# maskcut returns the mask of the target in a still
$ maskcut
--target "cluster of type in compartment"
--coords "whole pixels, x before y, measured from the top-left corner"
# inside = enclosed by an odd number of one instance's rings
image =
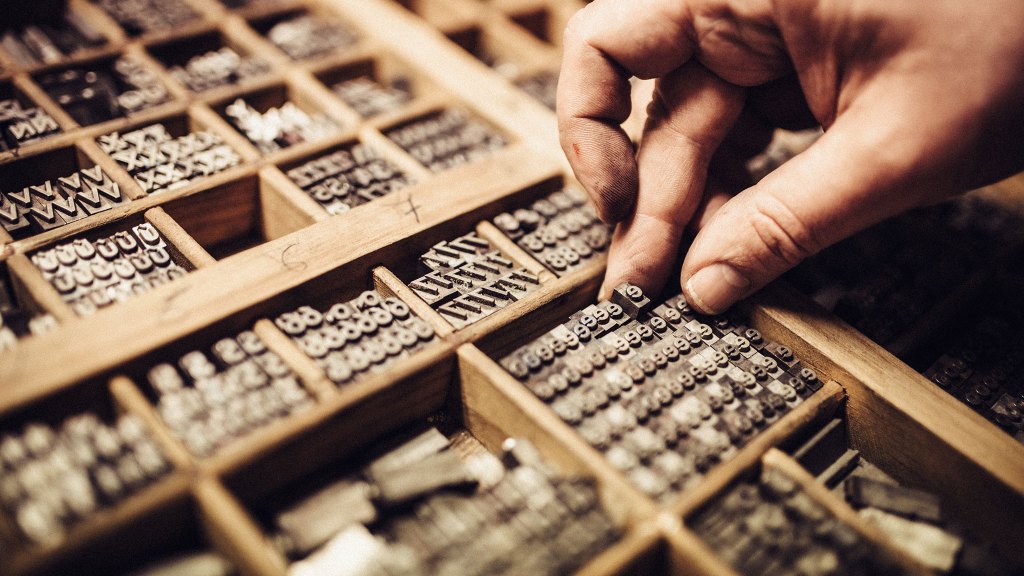
[[[388,112],[392,112],[400,109],[408,103],[413,97],[412,90],[408,79],[403,76],[395,77],[385,85],[367,76],[361,76],[334,84],[331,88],[333,92],[360,115],[365,118]]]
[[[26,25],[23,28],[4,30],[0,43],[8,55],[20,65],[25,67],[57,63],[69,56],[84,50],[101,46],[106,43],[106,39],[98,29],[75,10],[70,10],[50,20]]]
[[[610,243],[611,227],[601,222],[584,192],[574,187],[568,187],[533,203],[530,207],[500,214],[493,219],[493,223],[520,246],[542,263],[557,276],[567,274],[606,252]]]
[[[171,98],[166,88],[153,71],[144,66],[139,60],[131,56],[121,56],[111,60],[69,67],[61,70],[41,74],[34,79],[79,125],[87,126],[130,115],[166,102]]]
[[[169,472],[171,467],[139,417],[125,414],[112,423],[104,422],[95,414],[87,412],[66,418],[55,425],[43,422],[29,422],[19,432],[7,431],[0,439],[0,503],[23,536],[34,544],[56,545],[74,525],[87,519],[103,509],[112,507]]]
[[[524,440],[506,440],[503,461],[482,449],[463,456],[446,436],[433,427],[380,456],[360,470],[318,485],[313,490],[288,491],[287,500],[292,503],[274,512],[272,523],[279,549],[295,560],[288,572],[294,576],[311,576],[327,573],[339,575],[508,574],[552,575],[572,573],[619,538],[621,532],[599,503],[595,484],[588,478],[560,476],[550,469],[533,446]]]
[[[225,108],[224,115],[230,123],[250,141],[264,155],[301,143],[321,139],[337,132],[340,128],[336,122],[324,114],[320,113],[309,114],[290,100],[278,107],[269,107],[262,113],[242,98],[237,98]]]
[[[282,314],[275,319],[275,324],[294,341],[301,351],[312,359],[322,368],[329,379],[336,384],[345,384],[371,374],[377,374],[436,340],[434,329],[413,313],[405,303],[394,297],[383,298],[375,291],[369,290],[350,300],[337,302],[323,313],[310,306],[302,306],[293,311]]]
[[[0,138],[0,151],[14,150],[23,145],[31,143],[60,132],[60,128],[57,122],[46,112],[37,106],[25,106],[16,98],[5,98],[0,100],[0,130],[3,134]]]
[[[184,0],[97,0],[97,5],[102,9],[121,26],[128,35],[136,36],[152,32],[172,30],[191,23],[199,19],[200,15]]]
[[[257,56],[243,56],[228,46],[190,57],[183,65],[175,65],[168,69],[169,74],[192,91],[197,93],[228,85],[236,84],[268,74],[271,69],[267,61]]]
[[[1022,244],[1021,217],[993,203],[976,197],[967,197],[912,211],[882,223],[835,245],[810,258],[786,275],[787,279],[813,299],[878,343],[886,345],[897,339],[972,275],[994,264],[995,256]]]
[[[489,125],[461,110],[450,108],[417,119],[398,127],[387,130],[385,135],[397,144],[419,162],[434,172],[439,172],[481,159],[506,146],[506,139]]]
[[[712,503],[689,523],[693,530],[725,561],[745,576],[768,575],[799,575],[803,576],[903,574],[908,572],[890,554],[866,538],[855,528],[839,520],[832,512],[801,489],[799,485],[779,470],[766,469],[755,479],[742,482]]]
[[[995,290],[996,294],[988,293],[982,311],[960,326],[948,347],[923,373],[926,377],[1011,435],[1019,442],[1024,443],[1024,380],[1020,375],[1024,365],[1024,300],[1019,293],[1019,279],[1016,287],[1008,290]]]
[[[502,359],[500,364],[549,406],[644,493],[663,502],[700,479],[715,462],[729,458],[741,447],[823,385],[816,375],[786,347],[765,341],[757,330],[723,316],[706,318],[695,314],[680,294],[656,305],[636,285],[622,284],[613,291],[610,299],[583,309],[552,330]]]
[[[106,210],[128,201],[118,185],[98,165],[91,168],[83,169],[65,176],[24,187],[18,191],[0,192],[0,225],[13,237],[17,239],[56,228]]]
[[[314,199],[330,214],[338,214],[412,184],[413,180],[367,145],[358,144],[314,159],[287,171],[288,177]]]
[[[116,132],[97,138],[98,145],[135,179],[147,194],[184,187],[190,183],[225,170],[241,163],[241,157],[214,132],[205,130],[191,132],[181,137],[173,138],[163,124],[155,124],[122,134]]]
[[[206,456],[251,432],[288,416],[311,408],[315,403],[290,367],[252,331],[244,331],[233,337],[223,338],[212,345],[208,353],[198,350],[185,353],[174,363],[159,363],[146,372],[146,380],[157,399],[157,410],[161,418],[193,455]]]
[[[517,265],[498,250],[493,249],[489,242],[472,232],[450,241],[438,243],[420,257],[421,264],[431,271],[408,284],[414,293],[435,309],[458,330],[486,317],[520,299],[541,285],[539,278],[524,268]]]
[[[173,259],[166,240],[152,224],[144,223],[94,240],[82,237],[40,250],[31,255],[30,259],[78,315],[86,315],[183,276],[187,271]]]

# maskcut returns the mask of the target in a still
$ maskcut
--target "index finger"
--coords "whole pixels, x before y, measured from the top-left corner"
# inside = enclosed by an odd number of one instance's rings
[[[631,112],[629,77],[634,76],[645,78],[660,77],[679,67],[692,56],[690,17],[686,2],[678,0],[597,0],[581,10],[571,19],[565,31],[564,52],[557,93],[557,111],[561,145],[577,178],[593,199],[600,215],[607,222],[621,221],[630,214],[636,199],[638,179],[632,144],[621,126]]]

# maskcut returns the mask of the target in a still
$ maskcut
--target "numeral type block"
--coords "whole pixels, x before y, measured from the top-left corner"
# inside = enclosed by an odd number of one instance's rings
[[[339,385],[356,381],[368,375],[380,373],[398,361],[422,349],[437,339],[434,330],[423,320],[413,314],[405,303],[395,297],[383,298],[374,290],[364,292],[352,300],[336,303],[323,312],[309,306],[303,306],[275,318],[275,324],[292,339],[300,349],[323,369],[331,381]]]

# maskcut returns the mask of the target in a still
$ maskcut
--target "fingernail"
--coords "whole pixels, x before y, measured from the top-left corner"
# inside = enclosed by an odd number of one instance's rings
[[[691,303],[697,307],[702,313],[713,315],[722,313],[738,300],[745,295],[750,286],[750,281],[729,265],[722,263],[717,263],[708,266],[695,273],[685,284],[685,291]]]

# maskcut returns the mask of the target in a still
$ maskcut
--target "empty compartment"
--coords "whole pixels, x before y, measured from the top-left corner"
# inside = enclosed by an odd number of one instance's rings
[[[256,246],[311,223],[311,219],[282,198],[272,185],[254,174],[250,174],[199,193],[172,201],[162,207],[177,223],[215,259],[221,259]]]
[[[223,33],[212,31],[188,38],[171,41],[147,47],[148,51],[160,61],[167,69],[170,75],[193,92],[200,93],[222,87],[244,84],[268,75],[271,71],[270,64],[260,56],[252,53]]]
[[[326,114],[316,102],[292,86],[277,85],[272,87],[250,92],[229,100],[223,100],[214,107],[234,128],[244,136],[263,154],[270,154],[295,145],[316,141],[330,136],[342,130],[339,122]]]
[[[0,166],[0,225],[15,239],[24,238],[61,227],[128,202],[128,197],[103,169],[97,165],[75,146],[67,146],[40,154],[23,158]]]
[[[100,148],[134,178],[145,193],[152,194],[186,187],[243,163],[243,159],[218,133],[187,115],[177,115],[151,124],[139,124],[126,127],[119,131],[100,136],[96,140]]]

